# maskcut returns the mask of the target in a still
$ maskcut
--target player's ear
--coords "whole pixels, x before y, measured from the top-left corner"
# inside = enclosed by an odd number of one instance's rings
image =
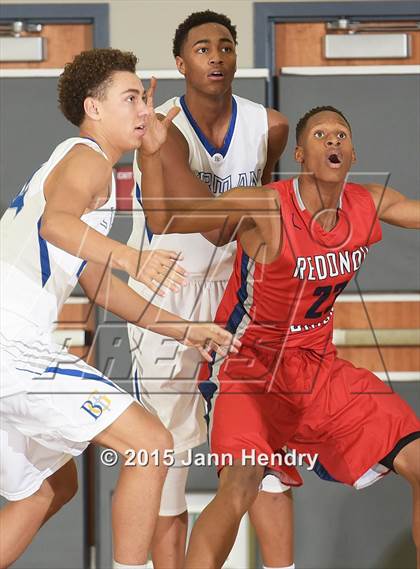
[[[304,161],[304,156],[303,149],[301,146],[297,145],[295,148],[294,155],[295,161],[299,163],[303,163]]]
[[[183,75],[185,75],[185,67],[184,62],[181,56],[176,56],[175,59],[176,65],[179,72]]]
[[[98,104],[97,100],[92,97],[87,97],[84,101],[84,109],[86,116],[87,116],[93,120],[98,120],[99,118],[99,113]]]
[[[356,152],[355,154],[355,150],[353,147],[352,152],[352,163],[354,163],[357,161]]]

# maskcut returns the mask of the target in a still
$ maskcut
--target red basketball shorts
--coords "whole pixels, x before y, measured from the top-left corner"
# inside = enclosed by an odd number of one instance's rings
[[[401,438],[420,430],[420,422],[408,404],[385,383],[368,370],[356,367],[344,360],[338,358],[332,345],[329,352],[324,354],[308,349],[286,347],[281,354],[279,350],[256,349],[243,344],[240,352],[202,366],[199,387],[207,403],[207,417],[211,450],[219,458],[219,471],[229,455],[245,464],[252,464],[252,456],[270,472],[278,475],[283,483],[290,485],[300,485],[302,481],[295,468],[281,463],[279,455],[285,447],[317,459],[314,469],[321,477],[361,488],[370,484],[390,470],[379,463],[394,447]]]

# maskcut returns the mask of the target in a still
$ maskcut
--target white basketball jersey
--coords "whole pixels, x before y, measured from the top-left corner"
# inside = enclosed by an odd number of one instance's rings
[[[261,105],[234,95],[232,102],[232,116],[226,137],[222,148],[217,149],[212,146],[201,131],[186,105],[184,97],[170,99],[155,110],[165,116],[174,105],[182,109],[173,121],[188,143],[190,168],[210,189],[216,196],[234,187],[260,185],[266,161],[268,138],[268,123],[266,109]],[[190,279],[213,281],[227,280],[231,272],[236,250],[235,244],[217,248],[200,234],[181,234],[153,235],[146,224],[141,201],[141,174],[135,160],[134,164],[135,190],[133,197],[133,230],[128,244],[138,249],[168,249],[182,252],[184,257],[182,264],[188,272]],[[148,290],[131,279],[129,285],[148,297]],[[183,188],[179,188],[180,196]]]
[[[53,169],[76,144],[84,144],[106,157],[96,142],[87,138],[74,137],[66,140],[57,146],[48,161],[36,171],[6,211],[0,221],[1,254],[0,259],[1,281],[1,309],[7,324],[12,323],[15,316],[17,320],[23,319],[45,330],[52,329],[62,306],[75,286],[86,262],[81,258],[72,255],[46,241],[40,234],[43,213],[46,204],[44,196],[44,182]],[[116,201],[114,180],[112,179],[109,200],[99,208],[82,216],[81,220],[95,230],[105,235],[109,232],[114,216]],[[8,334],[5,326],[4,332]]]

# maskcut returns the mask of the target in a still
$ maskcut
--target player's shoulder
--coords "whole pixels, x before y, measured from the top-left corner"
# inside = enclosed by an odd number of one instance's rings
[[[275,109],[271,108],[266,109],[269,128],[273,127],[282,126],[288,126],[288,120],[286,116],[279,111]]]
[[[271,182],[261,187],[272,190],[275,190],[280,201],[286,200],[289,195],[293,192],[293,178],[289,179]]]
[[[289,178],[289,179],[274,181],[264,185],[263,187],[272,188],[277,190],[280,192],[288,192],[292,190],[293,190],[293,186],[294,180],[293,178]]]
[[[241,129],[246,129],[246,131],[251,132],[256,136],[260,133],[267,133],[268,129],[268,120],[266,108],[262,104],[234,95],[233,96],[236,103],[237,119],[237,123]]]
[[[84,144],[85,143],[81,142],[74,145],[72,149],[69,152],[69,161],[71,161],[73,165],[77,163],[81,163],[84,164],[90,168],[100,165],[108,172],[112,171],[112,165],[103,152],[93,148],[92,146]]]
[[[386,187],[382,184],[374,183],[366,183],[360,186],[361,187],[366,191],[371,194],[382,193]]]
[[[181,104],[180,97],[172,97],[159,106],[155,108],[156,114],[166,116],[173,107],[179,107],[181,110],[172,121],[169,127],[168,134],[168,143],[166,146],[170,145],[171,141],[180,145],[183,152],[188,148],[187,139],[186,141],[190,127],[188,121],[186,118]]]
[[[260,103],[255,102],[251,100],[241,97],[235,94],[233,96],[238,106],[243,108],[246,110],[254,110],[267,115],[267,118],[270,125],[274,126],[278,124],[288,124],[287,118],[280,112],[275,109],[267,107]]]
[[[247,111],[261,112],[266,113],[264,105],[261,104],[251,100],[239,96],[233,93],[233,97],[235,101],[238,108],[239,109]]]
[[[373,184],[365,183],[367,184],[362,184],[351,182],[347,182],[345,185],[345,192],[354,198],[358,198],[369,197],[375,189],[377,185]]]
[[[380,196],[383,191],[383,186],[376,184],[367,183],[365,184],[360,184],[349,182],[345,186],[345,194],[350,201],[358,206],[362,208],[369,208],[375,205],[376,201]]]
[[[180,107],[179,97],[172,97],[155,108],[155,112],[158,114],[166,115],[169,111],[169,110],[175,106]]]
[[[109,160],[105,157],[103,153],[96,150],[80,141],[72,147],[65,159],[57,165],[61,175],[75,179],[83,179],[87,182],[91,182],[95,181],[95,185],[100,184],[110,178],[112,174],[112,165]]]

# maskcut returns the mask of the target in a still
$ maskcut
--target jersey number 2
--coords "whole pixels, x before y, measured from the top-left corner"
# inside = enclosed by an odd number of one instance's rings
[[[319,297],[312,305],[306,313],[304,318],[312,318],[314,319],[322,317],[322,315],[328,313],[332,308],[337,297],[344,289],[349,281],[343,281],[343,282],[336,284],[333,290],[332,286],[317,287],[312,295]],[[332,293],[335,295],[331,303],[326,308],[321,311],[317,311],[324,302],[326,302]]]

